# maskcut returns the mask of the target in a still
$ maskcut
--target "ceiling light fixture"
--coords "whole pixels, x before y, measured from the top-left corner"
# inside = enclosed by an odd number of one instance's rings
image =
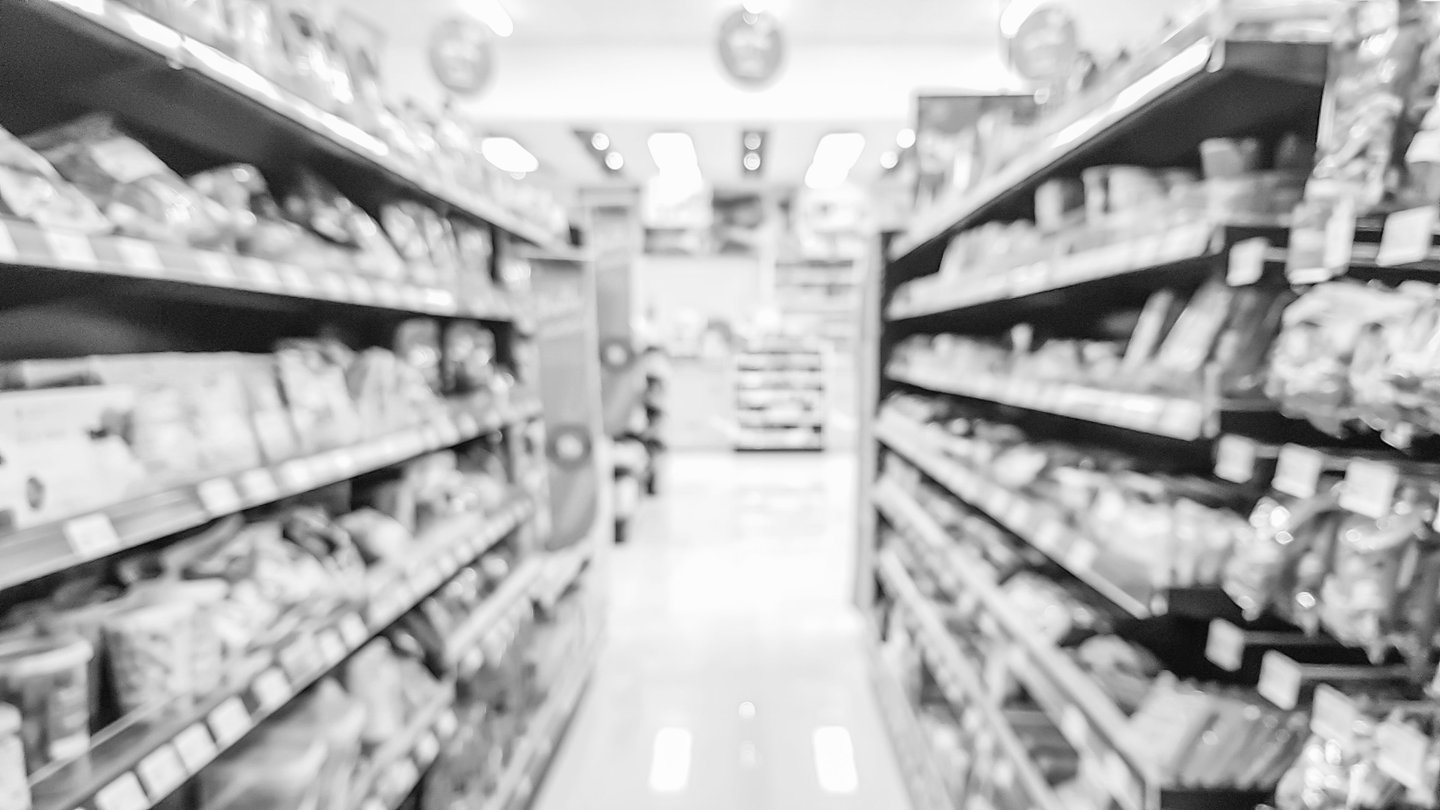
[[[538,159],[514,139],[507,137],[485,137],[481,143],[481,152],[485,159],[502,171],[511,173],[526,174],[536,171],[539,167]]]
[[[898,131],[896,138],[896,144],[901,149],[908,149],[915,145],[916,139],[916,133],[914,129],[906,127]]]
[[[505,8],[501,5],[500,0],[471,0],[471,10],[474,15],[488,26],[498,37],[510,37],[514,30],[513,21]]]
[[[762,165],[762,158],[757,152],[746,152],[743,158],[742,162],[745,169],[750,172],[758,172]]]
[[[610,145],[610,139],[605,133],[596,131],[590,136],[590,145],[594,150],[603,152],[609,149]]]
[[[832,189],[843,185],[865,146],[865,140],[862,134],[854,132],[828,133],[820,139],[810,165],[805,176],[806,187],[816,190]]]
[[[898,154],[893,151],[885,151],[880,158],[880,164],[884,170],[889,170],[894,169],[898,164]]]
[[[745,149],[753,151],[759,150],[763,144],[763,137],[762,132],[751,130],[745,132],[743,136],[743,145]]]
[[[617,172],[621,170],[624,166],[624,160],[622,155],[618,152],[611,151],[606,154],[604,160],[605,165],[609,170]]]

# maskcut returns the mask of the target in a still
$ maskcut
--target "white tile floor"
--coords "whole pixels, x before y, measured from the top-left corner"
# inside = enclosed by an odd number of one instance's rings
[[[909,804],[869,685],[860,619],[851,606],[851,566],[856,509],[854,459],[847,455],[739,455],[727,454],[677,455],[671,459],[661,494],[638,515],[634,537],[614,555],[608,642],[585,699],[539,795],[536,810],[647,810],[655,807],[694,810],[906,810]]]

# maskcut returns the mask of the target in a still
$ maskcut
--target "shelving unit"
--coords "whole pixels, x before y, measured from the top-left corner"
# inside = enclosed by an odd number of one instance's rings
[[[751,347],[735,354],[735,397],[736,449],[744,451],[799,450],[823,450],[828,416],[826,394],[827,359],[825,353],[820,349],[777,345],[767,347]]]

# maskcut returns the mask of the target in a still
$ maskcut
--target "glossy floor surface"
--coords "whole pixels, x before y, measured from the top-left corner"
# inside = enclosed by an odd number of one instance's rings
[[[850,605],[856,507],[854,457],[843,455],[673,455],[658,499],[648,501],[636,519],[634,535],[612,557],[612,602],[607,644],[583,703],[537,798],[536,810],[647,810],[652,807],[697,810],[905,810],[909,806],[867,675],[867,653],[859,616]]]

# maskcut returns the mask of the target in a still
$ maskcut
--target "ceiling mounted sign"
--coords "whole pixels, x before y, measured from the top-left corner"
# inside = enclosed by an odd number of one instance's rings
[[[453,93],[468,96],[476,95],[484,89],[490,80],[494,70],[493,33],[483,22],[467,16],[455,16],[442,21],[431,36],[428,53],[431,69],[439,83]]]
[[[1079,50],[1076,24],[1070,13],[1055,5],[1041,4],[1034,8],[1019,25],[1007,42],[1011,65],[1023,77],[1032,81],[1049,82],[1062,78],[1070,73],[1075,64]]]
[[[749,87],[760,87],[772,81],[783,63],[785,44],[777,19],[767,12],[752,13],[742,8],[728,15],[721,24],[717,45],[721,62],[727,74],[739,84]]]

